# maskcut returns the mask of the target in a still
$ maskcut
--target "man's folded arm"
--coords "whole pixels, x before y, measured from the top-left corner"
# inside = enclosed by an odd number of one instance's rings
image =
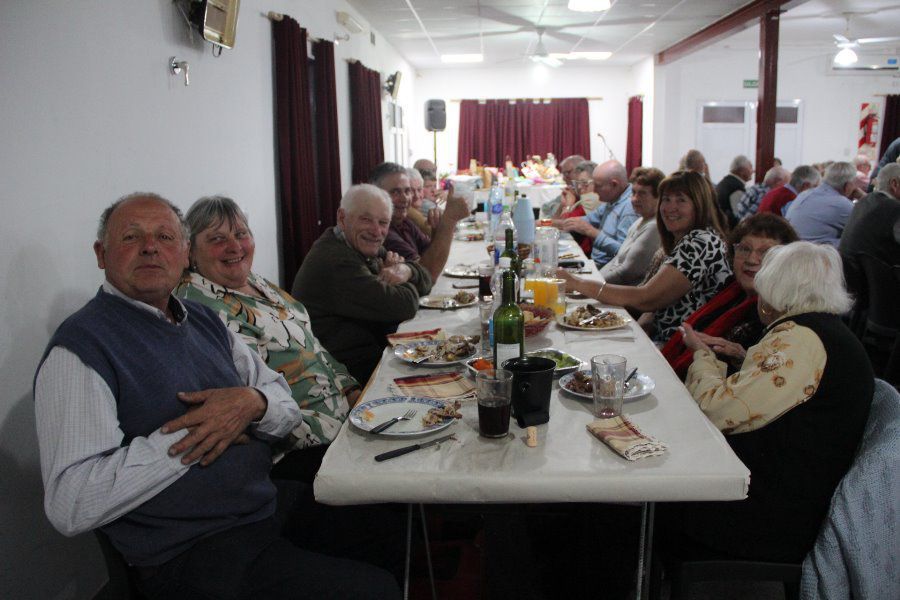
[[[186,435],[187,431],[164,434],[157,430],[147,437],[133,438],[128,446],[120,446],[125,436],[118,424],[115,398],[103,378],[87,366],[73,353],[61,347],[54,347],[44,362],[37,376],[35,386],[36,422],[45,492],[45,510],[51,522],[61,533],[71,536],[99,527],[125,514],[156,495],[185,473],[190,466],[181,464],[179,456],[170,457],[167,452],[169,447]]]

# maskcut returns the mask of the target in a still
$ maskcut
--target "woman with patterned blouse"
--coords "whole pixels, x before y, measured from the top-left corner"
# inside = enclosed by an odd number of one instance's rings
[[[728,258],[724,232],[712,187],[702,174],[689,171],[679,171],[664,179],[659,186],[660,201],[657,211],[657,227],[666,258],[657,273],[645,283],[637,286],[625,286],[584,280],[559,269],[558,275],[567,280],[569,288],[607,304],[623,306],[642,313],[652,313],[649,326],[657,343],[665,343],[685,318],[697,310],[722,288],[732,272]]]
[[[726,367],[688,325],[684,325],[684,342],[695,354],[685,384],[703,412],[722,431],[735,454],[752,471],[748,498],[742,501],[668,507],[673,514],[666,522],[688,540],[733,556],[754,559],[799,562],[812,547],[836,486],[849,468],[866,423],[874,387],[873,373],[865,349],[839,318],[852,303],[844,288],[841,258],[834,248],[802,241],[769,249],[755,278],[760,319],[767,328],[761,341],[748,349],[740,371],[726,377]]]
[[[214,196],[200,199],[188,211],[185,219],[190,230],[191,267],[176,290],[178,296],[205,304],[217,312],[228,328],[237,333],[251,348],[259,353],[268,366],[284,376],[311,432],[302,439],[291,438],[293,448],[326,445],[333,440],[360,393],[360,386],[343,365],[335,360],[320,344],[312,332],[306,308],[288,293],[251,271],[255,247],[253,236],[244,214],[232,199]]]

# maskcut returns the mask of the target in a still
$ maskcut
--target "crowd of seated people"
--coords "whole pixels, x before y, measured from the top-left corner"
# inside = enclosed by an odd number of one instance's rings
[[[363,536],[328,535],[330,519],[354,519],[350,514],[324,515],[311,498],[311,483],[325,453],[379,362],[389,334],[413,315],[446,264],[456,223],[469,213],[463,198],[439,193],[433,163],[413,169],[385,162],[373,171],[369,184],[353,185],[342,198],[335,226],[325,231],[307,254],[288,293],[252,270],[256,242],[245,214],[233,200],[219,196],[200,198],[183,219],[177,206],[152,193],[137,193],[116,201],[103,214],[93,251],[106,279],[97,296],[60,326],[48,345],[35,378],[35,402],[48,516],[57,528],[69,534],[100,528],[134,568],[142,594],[154,599],[196,592],[216,597],[296,597],[297,588],[310,596],[397,597],[395,539],[370,547]],[[889,161],[872,173],[873,192],[861,197],[862,160],[793,168],[771,167],[762,183],[747,188],[753,165],[738,155],[725,179],[714,187],[703,153],[691,149],[673,174],[641,166],[630,174],[614,159],[598,165],[574,155],[559,165],[573,188],[565,192],[554,225],[587,239],[586,250],[600,269],[599,282],[558,271],[571,291],[634,311],[704,412],[754,474],[747,501],[666,506],[661,512],[662,540],[740,557],[799,560],[810,548],[835,485],[847,469],[866,420],[874,375],[865,351],[839,318],[852,303],[843,285],[841,259],[869,253],[894,266],[900,257],[900,164]],[[293,480],[307,491],[293,508],[293,529],[280,527],[272,478]],[[855,400],[836,412],[834,405],[850,395]],[[389,514],[377,517],[383,525],[395,522]]]

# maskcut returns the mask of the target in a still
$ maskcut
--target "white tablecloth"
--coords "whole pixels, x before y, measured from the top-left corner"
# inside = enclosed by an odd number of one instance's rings
[[[526,194],[530,201],[533,208],[539,208],[548,202],[558,199],[561,195],[565,185],[561,184],[540,184],[536,185],[530,182],[521,182],[516,186],[519,192]]]
[[[350,504],[392,502],[439,503],[529,502],[594,502],[728,500],[745,498],[750,474],[730,449],[720,432],[710,424],[655,346],[635,323],[625,336],[563,330],[552,322],[542,334],[526,340],[526,350],[552,346],[563,349],[586,361],[599,352],[626,355],[629,367],[637,366],[657,382],[654,394],[625,404],[625,412],[642,430],[669,445],[667,454],[634,462],[625,461],[584,429],[592,419],[590,403],[561,392],[554,381],[549,423],[538,427],[539,446],[531,449],[524,444],[524,431],[512,421],[510,430],[514,437],[494,440],[478,436],[477,407],[471,402],[462,407],[463,418],[443,432],[419,440],[379,438],[359,431],[346,423],[326,455],[315,482],[315,497],[325,504]],[[420,310],[416,318],[400,325],[400,332],[440,327],[451,333],[480,334],[477,307],[450,311]],[[395,358],[388,349],[365,394],[366,400],[391,395],[387,385],[396,377],[426,372],[426,368],[414,368]],[[476,263],[486,259],[483,242],[456,242],[451,250],[448,266]],[[453,432],[457,439],[377,464],[372,458],[379,453],[438,437]],[[457,279],[441,276],[433,293],[453,293],[452,284],[475,283],[475,279]]]

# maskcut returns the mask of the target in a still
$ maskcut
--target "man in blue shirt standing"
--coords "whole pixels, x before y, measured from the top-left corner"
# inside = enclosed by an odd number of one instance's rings
[[[610,160],[597,166],[593,172],[594,190],[602,204],[585,216],[566,219],[560,224],[560,230],[580,233],[592,239],[592,250],[591,257],[599,268],[605,265],[617,254],[630,226],[638,217],[634,211],[631,202],[632,189],[624,166],[616,160]]]
[[[827,243],[837,247],[854,205],[850,199],[858,189],[855,184],[856,174],[855,166],[847,162],[836,162],[829,166],[820,185],[801,193],[788,205],[785,216],[802,240],[818,243]]]

